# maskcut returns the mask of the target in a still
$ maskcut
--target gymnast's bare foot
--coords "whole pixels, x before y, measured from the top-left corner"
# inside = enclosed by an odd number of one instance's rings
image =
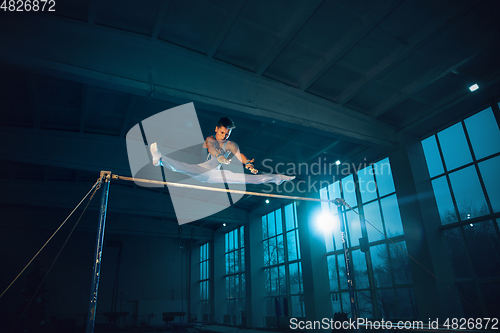
[[[279,174],[280,178],[280,181],[276,182],[277,185],[279,185],[285,181],[290,181],[295,179],[297,177],[293,176],[290,176]]]
[[[160,160],[162,155],[161,154],[158,149],[156,141],[155,143],[151,144],[150,149],[152,157],[152,162],[154,166],[157,166],[161,164],[161,162]]]

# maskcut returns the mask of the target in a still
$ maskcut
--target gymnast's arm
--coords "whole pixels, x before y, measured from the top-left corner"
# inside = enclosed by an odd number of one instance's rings
[[[254,159],[249,159],[242,153],[241,153],[237,144],[231,141],[228,141],[226,148],[237,157],[238,160],[245,165],[245,169],[246,168],[254,174],[258,174],[258,170],[254,168],[253,161],[254,163]]]
[[[207,137],[206,141],[205,142],[204,147],[206,147],[209,153],[216,158],[219,163],[225,164],[229,164],[230,160],[225,157],[223,153],[219,147],[219,143],[212,137]]]
[[[210,154],[215,157],[220,153],[220,149],[218,148],[218,144],[216,140],[211,136],[210,136],[206,138],[205,145],[205,149],[206,147],[209,153]]]

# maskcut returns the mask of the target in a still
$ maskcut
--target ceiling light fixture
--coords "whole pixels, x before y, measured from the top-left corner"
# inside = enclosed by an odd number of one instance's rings
[[[267,204],[269,204],[270,200],[269,202],[269,199],[266,199],[265,202]]]
[[[469,89],[472,93],[474,91],[480,88],[479,87],[477,84],[476,84],[474,84],[470,86]]]
[[[341,161],[340,160],[336,160],[335,164],[338,165],[342,164],[341,163]]]

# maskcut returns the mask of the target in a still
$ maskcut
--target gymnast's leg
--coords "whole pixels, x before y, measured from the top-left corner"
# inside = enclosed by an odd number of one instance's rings
[[[255,184],[274,183],[278,185],[285,181],[289,181],[295,179],[295,176],[289,176],[278,174],[268,174],[252,175],[241,173],[234,173],[230,171],[222,170],[213,170],[209,173],[210,176],[207,182],[212,183],[222,183],[224,182],[228,184]]]

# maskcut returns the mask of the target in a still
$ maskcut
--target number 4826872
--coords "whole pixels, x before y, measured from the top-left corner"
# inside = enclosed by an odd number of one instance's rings
[[[4,0],[1,5],[0,9],[4,11],[28,11],[26,12],[33,11],[55,11],[55,0]]]

